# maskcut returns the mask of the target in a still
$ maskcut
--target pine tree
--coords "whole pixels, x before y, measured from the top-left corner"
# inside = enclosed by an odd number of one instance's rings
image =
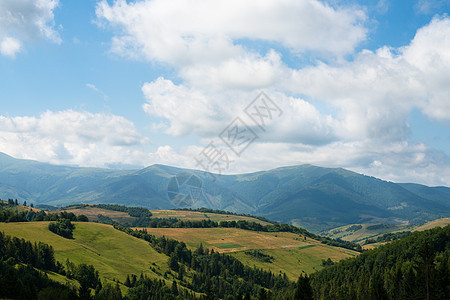
[[[173,294],[177,296],[178,294],[178,290],[176,281],[174,280],[171,288],[172,294]]]
[[[179,270],[179,267],[178,260],[175,254],[176,253],[172,253],[170,256],[169,261],[169,268],[176,272],[180,271]]]
[[[306,275],[301,274],[299,277],[296,287],[294,300],[295,299],[302,300],[312,300],[313,298],[313,293],[312,289],[308,275],[304,274]]]
[[[130,277],[128,274],[124,283],[125,286],[130,287],[131,287]]]

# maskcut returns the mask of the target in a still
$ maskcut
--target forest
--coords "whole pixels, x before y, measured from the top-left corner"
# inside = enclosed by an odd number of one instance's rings
[[[443,228],[438,227],[433,229],[421,232],[416,232],[375,249],[364,252],[357,257],[339,262],[316,273],[310,277],[315,299],[450,299],[450,225]]]

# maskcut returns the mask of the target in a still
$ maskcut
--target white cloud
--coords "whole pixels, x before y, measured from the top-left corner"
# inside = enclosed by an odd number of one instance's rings
[[[10,58],[15,58],[15,55],[20,51],[22,46],[20,41],[16,39],[9,37],[7,37],[0,41],[0,53],[5,56],[12,57]]]
[[[430,24],[418,30],[416,35],[410,45],[401,50],[406,61],[417,69],[415,80],[419,82],[423,91],[420,95],[425,101],[421,102],[422,111],[427,115],[435,119],[442,121],[450,121],[450,85],[448,84],[450,81],[450,17],[435,17]]]
[[[176,136],[186,135],[195,131],[198,134],[209,134],[214,133],[214,127],[217,131],[226,118],[224,111],[217,106],[205,95],[201,92],[181,85],[176,85],[171,81],[163,78],[159,78],[153,82],[144,84],[142,89],[147,101],[143,106],[144,111],[151,116],[157,116],[169,120],[170,126],[166,129],[166,133]]]
[[[356,56],[354,60],[336,65],[319,64],[314,66],[292,71],[292,79],[286,82],[284,88],[293,92],[304,94],[314,99],[319,99],[332,105],[337,111],[336,116],[342,123],[342,131],[340,135],[342,139],[361,139],[365,138],[376,139],[387,142],[408,139],[410,131],[409,126],[406,121],[409,114],[414,108],[420,108],[424,114],[439,121],[450,121],[450,88],[448,84],[450,80],[450,18],[435,18],[430,24],[418,30],[416,35],[409,45],[398,49],[381,48],[374,52],[366,50]]]
[[[140,146],[147,144],[147,140],[138,133],[133,123],[120,116],[99,113],[95,114],[68,110],[57,112],[48,111],[37,117],[16,117],[0,116],[0,152],[5,152],[15,157],[32,159],[59,164],[72,164],[86,166],[102,166],[111,162],[117,162],[141,165],[149,160],[139,161],[145,152],[138,150]]]
[[[147,101],[143,106],[144,111],[151,116],[159,117],[168,121],[168,126],[164,127],[166,133],[175,136],[194,134],[202,138],[212,138],[218,135],[235,117],[239,117],[245,121],[248,126],[258,127],[245,113],[244,109],[253,101],[257,94],[255,90],[247,92],[208,93],[202,90],[187,87],[183,85],[176,85],[171,81],[163,78],[159,78],[153,82],[145,84],[142,89]],[[267,119],[265,131],[261,138],[264,142],[271,141],[310,144],[315,145],[324,144],[336,139],[335,132],[335,127],[339,126],[338,122],[329,115],[323,115],[311,104],[301,98],[287,97],[284,93],[274,92],[269,94],[273,101],[286,113],[280,118]],[[155,123],[153,128],[162,128],[161,123]],[[255,132],[261,129],[255,128]]]
[[[333,8],[317,0],[253,1],[232,0],[228,1],[188,0],[151,0],[136,2],[115,1],[111,6],[107,1],[99,2],[96,11],[97,17],[110,25],[118,27],[120,34],[113,38],[113,50],[119,54],[177,65],[188,65],[200,62],[214,63],[237,57],[243,54],[245,50],[239,45],[239,40],[247,39],[274,42],[278,43],[298,54],[308,51],[316,51],[324,54],[341,55],[353,52],[354,47],[366,37],[366,31],[362,24],[366,18],[364,11],[353,9]]]
[[[156,117],[153,127],[173,136],[196,135],[205,145],[216,136],[237,116],[244,116],[243,109],[263,89],[284,111],[283,116],[268,126],[243,157],[232,166],[229,172],[244,172],[302,163],[310,163],[325,166],[345,167],[391,180],[406,181],[420,181],[431,184],[450,184],[450,177],[444,174],[449,162],[449,157],[425,145],[411,142],[411,128],[407,121],[412,109],[419,109],[429,117],[442,122],[450,121],[450,51],[450,18],[437,16],[429,24],[418,30],[410,44],[399,48],[382,47],[374,51],[364,50],[355,54],[353,49],[366,38],[365,14],[359,9],[333,8],[318,1],[229,1],[225,2],[176,0],[172,1],[154,0],[128,3],[119,0],[112,4],[102,1],[97,8],[97,18],[118,29],[112,41],[112,51],[136,59],[158,62],[174,67],[179,83],[171,78],[161,78],[144,84],[142,89],[147,102],[142,107],[151,117]],[[284,63],[282,53],[287,50],[295,55],[327,59],[298,69]],[[180,166],[193,167],[193,156],[203,148],[197,145],[178,151],[185,160]],[[387,1],[378,1],[381,14],[388,9]],[[247,41],[264,46],[252,48]],[[277,45],[277,50],[267,49],[266,45]],[[344,58],[346,54],[352,54],[350,61]]]
[[[21,50],[21,44],[25,41],[31,41],[40,38],[44,38],[56,43],[62,43],[58,33],[54,27],[54,16],[53,11],[58,6],[59,0],[2,0],[0,3],[0,33],[1,49],[0,53],[5,56],[14,57],[17,52]]]

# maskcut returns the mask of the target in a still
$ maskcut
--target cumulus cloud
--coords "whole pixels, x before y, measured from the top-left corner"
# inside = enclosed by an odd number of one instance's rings
[[[316,0],[256,1],[241,1],[237,0],[225,1],[152,0],[128,3],[124,1],[116,1],[111,5],[105,0],[98,4],[96,11],[98,18],[113,26],[119,27],[121,33],[113,39],[113,49],[118,53],[135,57],[137,54],[147,59],[173,64],[191,64],[199,61],[215,62],[240,55],[244,51],[238,41],[242,39],[246,39],[276,42],[296,53],[311,51],[341,55],[353,52],[354,47],[366,37],[366,31],[362,24],[367,18],[362,10],[334,8]]]
[[[5,56],[14,57],[22,48],[21,44],[25,41],[30,41],[39,38],[47,39],[56,43],[62,43],[59,35],[55,28],[53,11],[58,6],[59,0],[4,0],[0,2],[0,53]]]
[[[137,149],[148,141],[137,132],[133,123],[122,117],[109,114],[82,112],[68,110],[57,112],[48,111],[43,113],[38,117],[22,116],[14,117],[0,116],[0,152],[4,152],[19,158],[26,158],[60,164],[65,163],[87,166],[102,166],[108,162],[137,163],[144,154]]]
[[[270,124],[229,172],[253,171],[283,165],[306,163],[349,168],[391,180],[449,184],[450,178],[437,171],[440,165],[448,165],[448,156],[425,145],[411,141],[411,128],[407,120],[412,110],[417,109],[430,118],[444,123],[450,120],[449,84],[450,80],[450,17],[436,16],[429,24],[418,30],[413,40],[403,47],[393,48],[387,46],[374,50],[363,50],[354,54],[354,49],[366,38],[365,13],[361,10],[328,5],[315,0],[293,1],[231,1],[223,2],[174,0],[170,1],[153,0],[136,2],[115,1],[112,5],[105,1],[99,3],[96,13],[103,25],[115,27],[116,33],[112,40],[112,51],[127,57],[166,64],[174,68],[178,79],[162,78],[144,84],[142,90],[146,100],[143,109],[149,116],[158,118],[153,126],[172,136],[196,135],[205,145],[214,138],[238,115],[248,122],[242,109],[263,89],[284,111],[283,117]],[[283,53],[287,51],[292,55],[312,57],[313,63],[296,69],[284,62]],[[178,151],[186,160],[183,166],[191,166],[189,157],[203,148],[197,145]],[[387,6],[385,1],[380,1],[380,9]],[[264,47],[250,47],[253,42]],[[278,45],[277,51],[267,45]],[[352,59],[344,59],[348,53]]]
[[[413,109],[418,108],[426,115],[436,120],[446,122],[450,119],[450,104],[448,100],[450,95],[450,86],[446,83],[450,82],[450,38],[450,19],[435,17],[431,23],[417,31],[416,35],[409,45],[396,49],[385,47],[381,48],[374,52],[370,51],[364,51],[356,56],[353,61],[335,65],[321,64],[314,66],[292,71],[292,79],[284,86],[287,90],[308,95],[310,97],[324,101],[336,108],[337,112],[337,117],[342,123],[341,139],[351,138],[360,139],[364,138],[377,139],[385,142],[403,140],[409,137],[410,129],[406,119]]]

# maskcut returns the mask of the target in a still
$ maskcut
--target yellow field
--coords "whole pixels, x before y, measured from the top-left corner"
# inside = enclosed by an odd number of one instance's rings
[[[255,218],[243,216],[231,215],[212,213],[207,213],[192,211],[163,210],[150,210],[154,218],[176,218],[184,221],[186,220],[199,221],[204,219],[218,222],[219,221],[235,221],[244,220],[252,222],[256,222],[264,225],[268,225],[269,223],[259,220]]]
[[[81,215],[86,215],[90,221],[97,221],[99,214],[109,217],[113,220],[117,222],[126,222],[136,220],[137,218],[131,216],[127,213],[123,212],[110,210],[94,207],[82,207],[84,208],[79,208],[59,210],[52,211],[51,213],[58,213],[63,211],[66,212],[73,213],[78,216]]]
[[[434,228],[435,227],[444,227],[450,224],[450,218],[442,218],[424,224],[414,229],[413,231],[422,231]]]
[[[252,266],[256,266],[277,273],[281,271],[286,273],[290,279],[296,280],[302,271],[309,274],[321,269],[322,259],[326,260],[328,258],[335,261],[355,256],[357,252],[341,248],[325,245],[315,240],[308,238],[305,241],[304,238],[292,233],[280,232],[258,232],[233,228],[145,228],[148,233],[158,236],[163,236],[185,242],[192,249],[197,248],[201,243],[208,248],[221,253],[228,253],[234,256],[247,265]],[[274,257],[273,262],[267,263],[245,253],[246,250],[251,250],[254,249],[259,249],[265,254]]]

